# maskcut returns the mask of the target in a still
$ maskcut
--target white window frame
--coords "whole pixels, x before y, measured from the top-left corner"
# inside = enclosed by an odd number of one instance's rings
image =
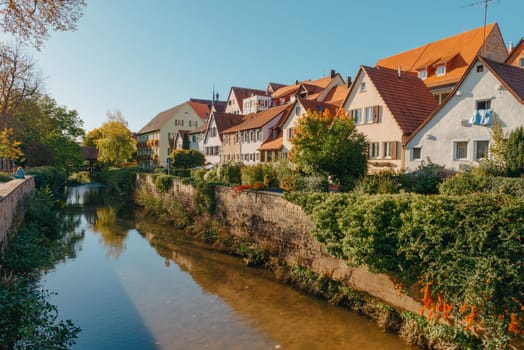
[[[373,123],[374,118],[373,107],[371,106],[369,107],[365,107],[365,122],[366,124],[370,124]]]
[[[422,80],[426,80],[427,78],[427,69],[424,68],[424,69],[419,70],[418,73],[418,77]]]
[[[477,161],[484,159],[486,159],[489,153],[489,140],[475,140],[474,143],[474,160]],[[484,157],[478,157],[479,145],[479,143],[487,143],[486,152]]]
[[[437,77],[444,76],[446,73],[446,65],[444,64],[440,65],[437,65],[435,69],[435,73]],[[439,71],[440,70],[442,71]]]
[[[386,159],[391,159],[392,157],[392,146],[391,142],[383,142],[383,158]]]
[[[453,159],[454,161],[458,161],[467,160],[468,158],[468,154],[469,142],[466,140],[455,140],[457,141],[453,141]],[[459,157],[458,150],[459,143],[460,144],[465,144],[465,156],[463,157]]]
[[[375,159],[379,158],[380,154],[380,143],[378,142],[371,142],[373,143],[369,143],[368,154],[368,158],[371,159]]]
[[[354,109],[354,123],[358,125],[363,123],[362,113],[362,109],[360,108],[356,108],[358,109]]]

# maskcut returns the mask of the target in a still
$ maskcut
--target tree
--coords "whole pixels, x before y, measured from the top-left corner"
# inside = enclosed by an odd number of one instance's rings
[[[364,135],[357,131],[353,123],[341,109],[333,116],[327,109],[322,112],[310,111],[298,121],[295,135],[293,139],[293,147],[289,155],[291,160],[301,172],[312,175],[324,175],[331,176],[332,180],[346,187],[351,187],[356,179],[366,174],[367,168],[367,143]]]
[[[182,136],[182,149],[188,150],[190,149],[190,145],[189,134],[187,133],[183,133]]]
[[[178,149],[180,150],[175,150],[171,153],[170,157],[172,161],[172,167],[176,169],[188,169],[203,165],[205,162],[205,155],[198,151],[193,149],[188,150],[182,149]]]
[[[0,129],[7,128],[12,126],[12,119],[17,110],[23,102],[37,95],[42,85],[42,79],[39,72],[37,72],[34,62],[23,50],[19,45],[9,45],[0,43]]]
[[[99,137],[93,140],[99,152],[98,161],[107,165],[120,167],[125,163],[132,159],[136,148],[132,132],[128,129],[126,120],[123,117],[120,112],[113,113],[109,112],[107,113],[108,121],[103,124],[96,132],[93,131],[88,134],[95,135],[99,133]]]
[[[55,100],[47,96],[41,96],[25,100],[19,107],[12,121],[15,137],[21,143],[21,147],[25,155],[25,161],[27,165],[32,166],[53,165],[65,171],[82,163],[80,146],[76,142],[78,138],[84,134],[82,121],[75,110],[69,110],[63,106],[59,106]]]
[[[499,120],[495,116],[493,127],[490,132],[492,141],[489,147],[489,152],[486,159],[481,163],[481,169],[488,174],[496,176],[501,176],[506,174],[505,147],[505,141],[502,126]]]
[[[8,169],[12,168],[12,161],[21,159],[24,155],[21,149],[21,142],[15,140],[13,136],[13,129],[5,129],[0,131],[0,169]]]
[[[519,176],[524,174],[524,128],[521,126],[514,130],[509,134],[505,144],[505,156],[507,167],[508,174],[512,176]]]
[[[50,29],[57,31],[67,31],[76,29],[76,24],[82,15],[85,4],[85,0],[0,0],[0,26],[4,31],[13,35],[21,41],[30,43],[38,49],[42,46],[44,40],[48,38]]]

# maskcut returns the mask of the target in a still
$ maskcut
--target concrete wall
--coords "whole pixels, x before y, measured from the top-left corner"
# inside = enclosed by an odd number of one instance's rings
[[[263,247],[272,247],[278,249],[280,256],[291,265],[300,265],[320,274],[329,276],[358,290],[366,292],[392,305],[419,314],[422,305],[414,299],[399,292],[391,281],[386,275],[370,273],[365,267],[351,268],[343,261],[330,256],[321,244],[316,241],[310,234],[313,224],[309,218],[300,207],[285,200],[281,195],[268,192],[235,192],[232,188],[219,186],[216,190],[217,202],[217,216],[226,226],[232,234],[253,241]]]
[[[28,177],[25,179],[18,179],[12,180],[6,183],[0,183],[0,251],[3,251],[8,242],[10,235],[15,232],[22,220],[26,209],[29,198],[34,191],[35,187],[34,178]]]

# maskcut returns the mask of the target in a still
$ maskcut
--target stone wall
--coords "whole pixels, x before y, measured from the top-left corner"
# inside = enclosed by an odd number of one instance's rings
[[[218,187],[216,191],[217,201],[217,216],[225,224],[232,234],[248,239],[263,246],[276,248],[284,260],[291,265],[299,265],[319,274],[329,276],[350,286],[355,289],[363,291],[392,305],[418,314],[422,306],[417,300],[400,292],[386,275],[370,273],[365,267],[351,268],[343,261],[330,256],[321,244],[316,241],[310,234],[313,224],[302,208],[285,200],[281,194],[266,192],[236,192],[228,187]]]
[[[22,221],[29,199],[35,188],[34,177],[26,177],[26,179],[18,179],[12,180],[6,183],[0,183],[0,251],[3,251],[8,242],[9,237],[15,232]]]

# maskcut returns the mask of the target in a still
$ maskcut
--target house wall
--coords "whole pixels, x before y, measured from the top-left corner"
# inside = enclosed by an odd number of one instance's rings
[[[491,137],[491,126],[472,125],[468,123],[476,110],[476,101],[490,99],[492,109],[496,116],[500,120],[505,133],[524,124],[524,105],[520,104],[509,91],[504,88],[500,89],[502,85],[494,75],[485,66],[483,72],[477,72],[474,66],[455,94],[435,115],[408,143],[405,150],[406,166],[407,171],[415,171],[421,163],[429,158],[432,162],[453,170],[460,171],[479,164],[473,159],[475,150],[475,141],[489,141]],[[454,142],[467,142],[467,158],[463,160],[454,160]],[[413,150],[416,146],[421,148],[421,159],[417,160],[412,160]]]
[[[215,136],[210,136],[210,132],[209,132],[212,128],[216,128],[216,123],[214,118],[211,118],[208,126],[207,133],[203,142],[203,150],[205,155],[206,161],[212,164],[218,164],[220,161],[220,155],[222,152],[222,142],[219,136],[218,129]],[[214,147],[218,145],[219,151],[217,155],[206,155],[206,147]]]
[[[403,134],[399,126],[371,81],[363,70],[354,83],[356,84],[344,106],[345,111],[349,113],[350,110],[360,108],[362,111],[362,124],[356,124],[357,130],[366,135],[369,143],[379,142],[379,157],[368,161],[369,165],[368,169],[371,174],[388,168],[397,172],[402,170],[404,166],[401,148]],[[380,105],[380,116],[379,123],[365,124],[365,107],[375,106],[373,105]],[[398,159],[389,159],[383,157],[384,147],[384,142],[398,142]],[[366,83],[366,90],[362,92],[360,87],[362,83]],[[390,165],[386,167],[372,165],[375,164],[386,164]]]
[[[256,134],[256,130],[260,130],[260,138],[258,141],[250,142],[241,142],[240,150],[241,154],[258,154],[258,159],[256,158],[251,161],[247,160],[243,160],[244,163],[250,165],[260,163],[261,160],[260,155],[260,151],[257,150],[262,144],[269,136],[271,131],[271,128],[276,125],[279,120],[282,113],[281,113],[263,126],[257,129],[253,129]]]
[[[222,161],[238,161],[240,160],[240,151],[241,149],[240,142],[236,143],[234,141],[235,136],[240,137],[236,132],[229,134],[229,142],[227,145],[224,141],[222,148]],[[228,160],[225,156],[229,154],[231,158]],[[223,135],[223,139],[225,142],[226,135]]]
[[[301,103],[297,101],[294,105],[290,115],[282,127],[283,131],[283,145],[282,154],[288,154],[293,146],[292,140],[289,139],[288,134],[290,128],[296,128],[299,118],[305,114],[306,112],[304,108]],[[299,114],[296,113],[297,109],[297,105],[300,109]]]
[[[190,142],[190,149],[198,150],[199,151],[203,153],[204,153],[203,144],[204,136],[204,132],[199,132],[201,133],[190,134],[192,133],[189,134]],[[194,143],[193,138],[194,136],[196,140]]]
[[[516,47],[512,53],[511,58],[507,63],[506,61],[507,64],[518,67],[523,68],[524,68],[524,61],[522,61],[522,66],[521,64],[521,60],[524,60],[524,43],[522,43],[522,44]]]
[[[5,183],[0,183],[0,253],[4,250],[11,235],[18,229],[18,225],[22,222],[25,211],[30,197],[34,191],[35,187],[34,177],[28,177],[25,179],[15,179]]]
[[[226,105],[225,113],[240,114],[242,114],[241,106],[240,105],[238,100],[237,102],[236,96],[231,90]]]
[[[486,54],[483,54],[483,48],[480,48],[479,55],[484,56],[498,62],[504,62],[508,56],[508,53],[501,33],[498,27],[496,25],[486,38],[485,44],[485,48]]]

